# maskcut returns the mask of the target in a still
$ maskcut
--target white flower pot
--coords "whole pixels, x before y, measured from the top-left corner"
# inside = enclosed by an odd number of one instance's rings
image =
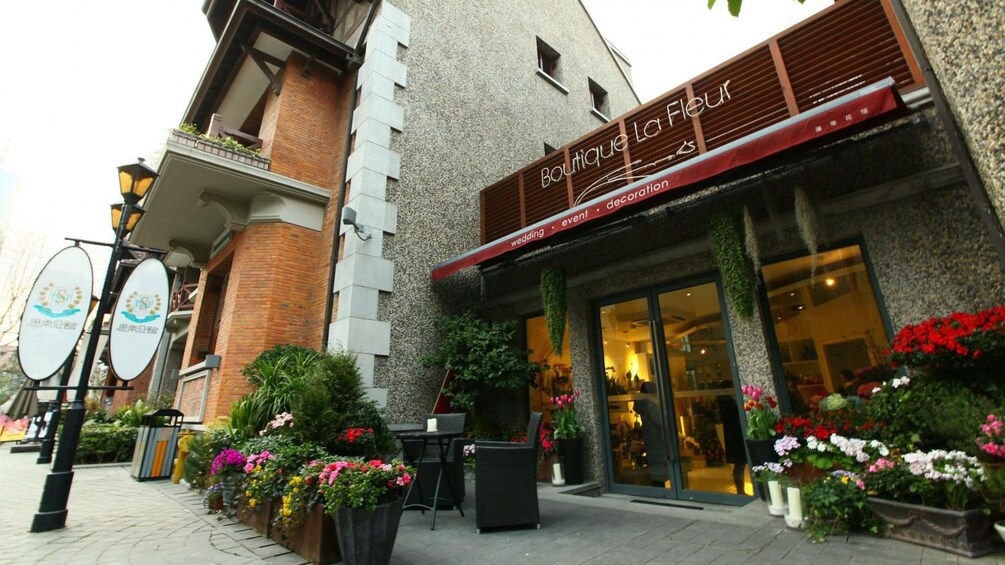
[[[783,496],[782,487],[780,482],[776,480],[771,480],[767,482],[769,498],[768,511],[771,516],[779,517],[785,515],[785,504]]]
[[[808,521],[804,515],[804,507],[801,495],[801,488],[797,487],[786,487],[786,499],[787,505],[785,508],[784,518],[786,526],[793,529],[805,529]]]

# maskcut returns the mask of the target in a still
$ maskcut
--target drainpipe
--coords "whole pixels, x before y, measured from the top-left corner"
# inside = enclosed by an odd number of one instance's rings
[[[998,257],[1001,269],[1005,270],[1005,232],[991,202],[985,186],[980,177],[960,127],[952,113],[938,79],[929,61],[914,27],[901,0],[890,0],[890,4],[899,21],[907,40],[917,59],[919,66],[930,91],[936,111],[946,129],[954,154],[960,165],[972,197],[979,210],[979,214]]]
[[[345,200],[347,185],[347,167],[351,150],[352,134],[352,113],[356,106],[358,89],[353,83],[349,109],[350,115],[347,127],[343,154],[341,179],[336,209],[336,223],[333,228],[334,232],[331,252],[322,338],[322,347],[327,349],[329,336],[329,328],[332,321],[332,310],[334,299],[334,279],[336,271],[339,245],[338,236],[341,215]],[[374,0],[361,33],[359,42],[355,50],[358,57],[362,57],[365,39],[369,29],[380,3],[380,0]]]

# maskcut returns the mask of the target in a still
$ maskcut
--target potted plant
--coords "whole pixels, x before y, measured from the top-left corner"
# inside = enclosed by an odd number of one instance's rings
[[[401,513],[403,491],[410,484],[414,470],[398,462],[339,460],[325,465],[319,477],[319,490],[325,501],[325,512],[335,518],[336,531],[343,560],[349,565],[369,565],[389,563],[397,533]]]
[[[473,421],[476,402],[480,395],[487,392],[517,391],[528,385],[541,370],[541,365],[526,361],[530,352],[514,346],[516,327],[512,322],[488,322],[479,317],[474,311],[468,310],[458,315],[440,317],[434,325],[441,340],[435,352],[422,358],[423,365],[429,367],[440,367],[452,375],[441,392],[449,401],[452,409],[471,413]]]
[[[279,499],[276,504],[277,508],[271,538],[315,564],[335,563],[342,560],[336,532],[334,519],[325,512],[324,499],[319,488],[321,474],[328,464],[322,460],[310,460],[296,471],[290,474],[284,485]]]
[[[978,491],[984,477],[983,467],[976,458],[959,451],[932,450],[910,452],[898,457],[893,456],[876,459],[861,476],[868,493],[876,493],[867,499],[882,523],[882,533],[887,536],[975,558],[993,551],[991,519],[983,510]]]
[[[762,485],[767,492],[768,510],[770,515],[777,517],[783,516],[785,508],[782,488],[786,483],[785,468],[782,464],[775,462],[768,462],[751,468],[752,479]]]
[[[211,472],[221,486],[221,492],[224,506],[227,511],[233,511],[243,480],[246,457],[239,451],[230,448],[222,450],[214,459],[211,468]]]
[[[765,463],[778,461],[778,457],[773,448],[777,433],[775,427],[778,422],[777,403],[772,396],[764,394],[762,387],[754,385],[746,385],[741,388],[744,399],[744,409],[747,420],[747,444],[751,459],[752,466],[757,466]]]
[[[560,455],[565,483],[569,485],[578,485],[583,483],[583,439],[580,435],[584,429],[579,423],[575,403],[580,396],[580,392],[576,391],[572,393],[566,393],[550,398],[554,407],[552,411],[552,420],[554,425],[553,436],[557,441]]]
[[[818,542],[837,532],[844,532],[846,536],[854,530],[867,531],[874,534],[879,532],[879,522],[868,501],[868,496],[863,482],[855,472],[838,470],[819,480],[813,482],[801,489],[801,495],[805,510],[803,516],[808,537]]]
[[[1001,380],[1000,364],[1005,356],[1005,305],[972,313],[956,312],[944,317],[936,317],[915,325],[907,325],[897,333],[892,342],[888,359],[895,368],[902,365],[919,370],[928,375],[961,378],[971,382],[986,377],[990,385]]]

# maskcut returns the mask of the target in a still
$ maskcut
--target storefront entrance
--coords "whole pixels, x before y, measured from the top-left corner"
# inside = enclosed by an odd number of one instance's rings
[[[723,299],[717,282],[711,281],[684,287],[651,290],[596,303],[595,311],[606,383],[608,476],[613,492],[716,502],[746,502],[753,489],[749,479],[729,334],[723,315]]]

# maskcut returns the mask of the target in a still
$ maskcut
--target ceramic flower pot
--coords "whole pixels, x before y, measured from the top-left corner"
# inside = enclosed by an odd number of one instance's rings
[[[994,527],[999,536],[1005,541],[1005,521],[998,521],[994,523]]]

